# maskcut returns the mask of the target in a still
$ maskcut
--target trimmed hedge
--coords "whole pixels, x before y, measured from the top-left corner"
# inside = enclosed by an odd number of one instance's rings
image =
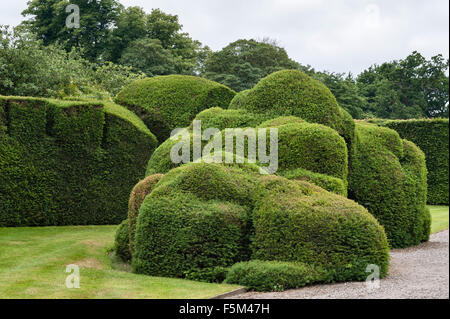
[[[250,290],[266,292],[275,291],[283,291],[289,289],[297,289],[312,283],[317,283],[322,280],[321,273],[315,270],[314,267],[301,263],[284,262],[274,261],[264,261],[255,260],[251,261],[238,263],[232,266],[228,272],[225,283],[230,284],[235,284],[243,286]]]
[[[115,98],[115,102],[125,106],[140,116],[144,122],[155,135],[160,143],[164,142],[170,135],[172,129],[187,127],[199,112],[212,107],[216,107],[227,108],[231,100],[236,93],[224,85],[200,77],[181,75],[171,75],[167,76],[159,76],[135,81],[124,88]]]
[[[157,276],[167,276],[212,281],[217,281],[224,276],[227,268],[238,262],[252,259],[303,262],[312,267],[318,267],[324,271],[321,281],[363,280],[367,277],[366,268],[368,264],[378,264],[382,276],[386,275],[389,260],[387,239],[383,229],[374,218],[362,206],[303,181],[296,182],[271,175],[262,178],[256,165],[227,166],[218,164],[192,163],[173,169],[163,177],[141,206],[137,223],[134,253],[132,263],[134,272]]]
[[[161,174],[156,174],[147,177],[136,185],[131,192],[129,201],[128,212],[129,234],[129,250],[132,255],[134,248],[134,242],[136,226],[137,219],[139,210],[146,196],[151,193],[154,188],[158,182],[162,179],[163,175]]]
[[[145,199],[139,211],[135,241],[135,247],[132,263],[134,272],[151,275],[211,280],[211,274],[216,272],[217,267],[227,267],[239,261],[249,259],[249,238],[250,228],[249,213],[252,191],[256,182],[256,167],[254,171],[215,164],[188,164],[167,172],[153,191]]]
[[[401,139],[397,132],[391,129],[370,124],[358,123],[356,129],[355,151],[353,157],[351,171],[349,178],[349,196],[367,208],[385,228],[391,247],[400,248],[419,244],[420,242],[428,240],[430,229],[430,216],[426,207],[427,183],[425,157],[422,151],[412,143]]]
[[[0,97],[0,226],[25,226],[119,224],[126,216],[127,207],[130,189],[144,176],[145,166],[156,145],[156,139],[137,116],[124,108],[112,103],[62,101],[20,97]]]
[[[250,113],[244,110],[231,110],[223,109],[218,107],[214,107],[203,111],[198,114],[194,119],[201,121],[202,129],[215,128],[222,131],[227,128],[234,128],[257,127],[263,120],[262,116],[256,114]],[[188,128],[192,130],[192,125]]]
[[[123,261],[128,263],[131,259],[131,257],[129,245],[129,219],[125,219],[119,226],[116,232],[115,238],[114,249],[115,254]]]
[[[243,109],[252,113],[264,115],[265,119],[272,119],[281,116],[295,116],[312,123],[318,123],[335,129],[350,145],[354,135],[354,123],[350,114],[342,109],[329,89],[322,83],[313,79],[303,72],[296,70],[285,70],[273,73],[263,79],[252,89],[238,93],[230,103],[229,109]]]
[[[387,273],[389,264],[388,243],[383,229],[373,216],[361,206],[352,201],[326,191],[321,188],[305,182],[295,182],[271,175],[263,177],[255,195],[256,200],[253,212],[253,223],[255,233],[252,244],[252,259],[258,260],[300,262],[321,267],[325,272],[324,281],[340,281],[363,280],[367,279],[366,266],[372,264],[378,265],[380,271],[380,276],[384,277]]]
[[[398,132],[401,137],[414,143],[425,153],[426,163],[428,171],[428,203],[432,205],[449,204],[449,119],[416,119],[414,120],[403,120],[387,121],[382,124]]]

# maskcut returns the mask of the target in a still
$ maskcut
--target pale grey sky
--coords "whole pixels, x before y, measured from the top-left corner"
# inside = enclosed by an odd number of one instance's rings
[[[167,13],[179,15],[180,21],[184,26],[184,31],[189,33],[194,38],[216,50],[220,49],[229,43],[242,38],[258,38],[269,37],[277,40],[280,45],[286,49],[291,58],[305,65],[310,63],[315,69],[342,72],[351,71],[356,74],[373,64],[403,58],[416,49],[427,57],[441,53],[448,59],[449,53],[449,0],[261,0],[118,0],[126,6],[140,6],[149,12],[154,8],[159,8]],[[26,8],[26,0],[0,0],[0,24],[16,25],[22,20],[21,11]]]

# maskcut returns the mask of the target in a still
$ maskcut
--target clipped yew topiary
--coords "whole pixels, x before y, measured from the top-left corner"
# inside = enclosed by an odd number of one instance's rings
[[[128,262],[131,260],[131,256],[129,244],[129,219],[125,219],[119,226],[116,232],[114,246],[114,251],[117,257],[118,256],[122,261],[126,262]]]
[[[367,278],[366,267],[372,263],[379,267],[381,278],[387,274],[389,262],[388,245],[384,230],[372,215],[368,213],[366,209],[356,203],[341,196],[327,192],[321,188],[305,182],[298,182],[290,181],[280,177],[270,175],[262,179],[255,196],[256,200],[253,212],[254,238],[252,244],[252,259],[300,262],[310,265],[319,266],[326,271],[325,281],[338,281],[363,280]]]
[[[231,100],[236,95],[234,91],[223,85],[200,77],[181,75],[170,75],[168,76],[159,76],[135,81],[124,88],[115,98],[115,102],[125,106],[140,116],[144,122],[155,135],[160,143],[164,142],[170,135],[171,130],[188,126],[198,113],[206,109],[213,107],[227,108]]]
[[[278,128],[278,170],[276,174],[292,179],[309,181],[335,193],[346,196],[347,192],[348,157],[347,147],[344,139],[334,130],[324,125],[309,123],[295,117],[281,117],[264,122],[257,128]],[[163,174],[180,165],[173,163],[170,157],[171,150],[176,145],[185,141],[168,139],[158,147],[149,161],[147,169],[147,176],[158,173]],[[192,162],[193,139],[191,133],[189,146]],[[222,146],[225,150],[225,131],[222,131]],[[209,109],[201,117],[211,118],[207,116]],[[246,155],[248,150],[247,142],[244,146]],[[256,133],[256,146],[258,146],[258,137]],[[266,145],[270,145],[268,134]],[[213,110],[218,112],[222,114],[221,110]],[[204,141],[202,146],[208,143]],[[235,146],[232,151],[236,152]],[[226,161],[223,155],[222,160]],[[265,163],[260,165],[264,167]]]
[[[354,123],[352,117],[339,106],[335,98],[329,89],[322,83],[313,79],[303,72],[296,70],[285,70],[273,73],[261,80],[253,89],[244,91],[237,94],[231,102],[229,108],[232,109],[243,109],[252,113],[264,115],[266,119],[272,119],[281,116],[296,116],[308,122],[322,124],[330,127],[336,130],[349,144],[353,140],[354,132]]]
[[[134,240],[136,227],[136,223],[139,211],[140,208],[146,196],[152,192],[156,185],[161,179],[164,176],[161,174],[156,174],[147,177],[141,181],[135,186],[131,192],[129,202],[128,210],[128,214],[129,234],[128,233],[129,241],[129,245],[130,253],[133,254]]]
[[[397,131],[402,138],[412,141],[424,152],[426,160],[426,164],[428,171],[428,203],[432,205],[449,204],[449,119],[415,119],[413,120],[400,120],[386,121],[381,124]]]
[[[388,128],[365,123],[357,123],[356,131],[355,149],[352,160],[351,172],[349,176],[349,196],[367,208],[379,221],[385,228],[391,246],[395,248],[407,247],[428,240],[430,229],[430,215],[426,207],[427,185],[427,173],[424,153],[411,142],[401,139],[397,132]]]
[[[225,269],[238,262],[251,260],[299,262],[322,269],[320,281],[361,280],[367,278],[366,267],[370,264],[379,265],[381,277],[386,274],[389,260],[387,239],[382,227],[362,206],[306,182],[296,182],[272,175],[262,176],[255,165],[247,164],[241,166],[199,163],[192,163],[170,170],[160,181],[141,206],[137,223],[134,253],[132,263],[135,272],[158,276],[165,276],[216,281],[224,276]],[[319,282],[318,277],[308,282]]]
[[[132,263],[135,272],[151,275],[212,280],[211,275],[217,273],[217,267],[227,267],[239,261],[249,259],[249,237],[251,224],[249,218],[249,210],[251,206],[252,190],[255,186],[257,169],[252,170],[224,166],[217,164],[188,164],[172,170],[164,176],[153,191],[145,199],[140,209],[136,230],[135,247]]]
[[[146,164],[156,146],[156,138],[136,115],[122,107],[112,103],[63,101],[18,97],[0,97],[0,226],[25,226],[119,224],[126,216],[127,207],[130,189],[144,176]]]

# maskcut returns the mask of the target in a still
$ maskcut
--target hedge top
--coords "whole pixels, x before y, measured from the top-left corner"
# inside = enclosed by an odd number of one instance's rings
[[[160,76],[138,80],[125,87],[115,98],[116,103],[123,105],[136,112],[145,122],[151,131],[155,133],[160,143],[169,137],[171,131],[176,128],[187,127],[197,114],[203,110],[213,107],[227,108],[235,93],[234,91],[223,85],[200,77],[181,75],[170,75],[168,76]]]
[[[257,114],[264,114],[267,119],[275,118],[281,116],[296,116],[308,122],[323,124],[336,130],[350,142],[353,138],[354,123],[352,117],[342,109],[329,89],[323,84],[318,81],[313,79],[303,72],[296,70],[285,70],[273,73],[260,81],[253,89],[241,92],[235,96],[230,105],[229,109],[244,109]]]

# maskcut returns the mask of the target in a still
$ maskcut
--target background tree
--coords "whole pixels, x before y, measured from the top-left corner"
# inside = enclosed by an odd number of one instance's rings
[[[62,44],[67,51],[71,51],[72,47],[83,48],[83,55],[90,60],[94,61],[101,57],[103,52],[112,27],[117,19],[119,14],[123,10],[123,6],[118,2],[114,0],[99,0],[95,1],[85,0],[33,0],[28,2],[28,8],[21,13],[26,17],[31,16],[28,20],[22,23],[38,37],[36,38],[43,40],[44,46],[58,42]],[[80,9],[80,28],[67,28],[66,23],[66,18],[70,14],[66,13],[66,7],[70,4],[78,5]]]
[[[300,64],[290,59],[285,50],[269,40],[257,41],[252,39],[250,40],[239,40],[228,45],[220,51],[212,53],[209,58],[205,61],[203,76],[207,78],[224,84],[229,86],[236,91],[240,91],[251,88],[262,78],[274,72],[285,69],[303,69]]]
[[[370,113],[377,117],[386,118],[398,118],[402,119],[422,117],[448,117],[449,90],[449,78],[447,74],[449,66],[449,61],[444,59],[441,55],[434,56],[429,61],[419,53],[415,51],[410,55],[402,60],[384,63],[381,66],[375,65],[364,71],[357,78],[357,84],[361,95],[365,98],[367,102],[364,109],[365,113]]]

